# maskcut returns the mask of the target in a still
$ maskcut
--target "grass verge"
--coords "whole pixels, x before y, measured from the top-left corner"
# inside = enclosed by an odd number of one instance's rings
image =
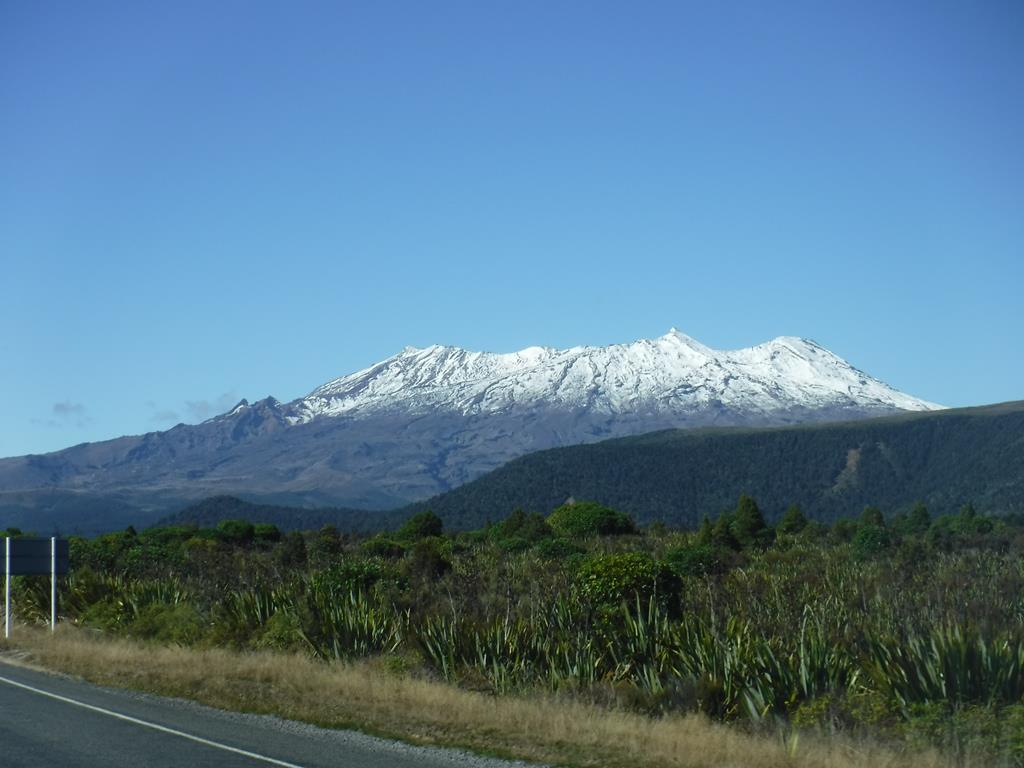
[[[278,716],[325,726],[353,728],[417,743],[464,747],[482,752],[559,765],[688,768],[948,768],[951,762],[933,753],[900,753],[875,743],[809,735],[787,740],[754,734],[695,715],[654,718],[547,696],[497,697],[459,689],[443,683],[388,674],[371,663],[324,663],[299,655],[156,646],[65,627],[53,635],[43,630],[19,626],[14,640],[0,642],[4,656],[80,677],[95,683],[185,698],[219,708]]]

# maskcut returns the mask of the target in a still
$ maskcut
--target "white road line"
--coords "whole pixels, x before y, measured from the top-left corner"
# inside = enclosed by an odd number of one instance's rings
[[[0,676],[0,682],[60,701],[161,732],[177,736],[208,746],[247,757],[270,764],[287,768],[303,768],[298,765],[213,741],[178,730],[140,719],[50,692]]]

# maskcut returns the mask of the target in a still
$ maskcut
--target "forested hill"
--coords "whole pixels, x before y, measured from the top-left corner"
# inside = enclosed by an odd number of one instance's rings
[[[512,509],[547,512],[571,498],[595,500],[632,514],[640,523],[658,522],[693,527],[707,513],[713,518],[723,509],[730,508],[741,493],[752,494],[769,517],[774,519],[790,504],[798,503],[810,517],[825,521],[858,514],[867,504],[879,507],[888,515],[922,500],[935,513],[954,511],[969,500],[980,512],[1024,512],[1024,400],[990,406],[902,415],[855,422],[782,428],[673,430],[591,444],[542,451],[517,459],[473,482],[405,509],[405,515],[428,508],[438,513],[450,528],[476,528],[488,520],[503,519]]]
[[[400,518],[395,518],[394,513],[331,507],[311,508],[255,503],[230,496],[219,496],[206,499],[158,520],[157,526],[193,525],[203,528],[214,528],[221,522],[227,520],[247,520],[252,522],[275,525],[282,530],[313,530],[329,525],[345,531],[360,532],[373,532],[395,526]]]

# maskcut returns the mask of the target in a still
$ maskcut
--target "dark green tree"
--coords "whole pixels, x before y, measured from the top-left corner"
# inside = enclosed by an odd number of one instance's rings
[[[968,502],[962,506],[956,519],[953,523],[953,528],[961,535],[983,534],[992,531],[992,522],[988,517],[978,514],[972,503]]]
[[[778,532],[784,534],[794,534],[798,533],[806,528],[808,521],[806,517],[799,506],[794,504],[789,507],[782,517],[778,525]]]
[[[706,545],[712,543],[712,536],[713,526],[707,514],[704,515],[704,516],[696,537],[696,543],[699,545]]]
[[[733,535],[742,548],[751,548],[763,544],[767,537],[769,530],[765,520],[755,500],[747,494],[743,494],[740,498],[735,511],[731,525]]]
[[[879,555],[890,547],[892,543],[892,538],[889,531],[884,527],[876,525],[861,525],[854,536],[851,546],[854,556],[860,559],[869,559]]]
[[[925,533],[931,525],[931,517],[924,503],[919,500],[914,506],[908,516],[907,523],[907,528],[910,533],[921,534]]]
[[[863,511],[860,518],[860,526],[873,526],[883,528],[887,527],[882,511],[876,507],[868,506]]]
[[[711,541],[714,545],[738,551],[741,547],[732,530],[733,515],[728,512],[724,512],[719,515],[711,531]]]
[[[833,523],[832,530],[832,534],[837,541],[844,542],[851,541],[856,532],[858,527],[856,522],[847,518],[840,518]]]

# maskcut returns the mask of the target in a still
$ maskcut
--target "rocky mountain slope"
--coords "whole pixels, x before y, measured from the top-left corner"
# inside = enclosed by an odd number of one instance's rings
[[[473,352],[454,347],[411,348],[363,371],[327,383],[288,407],[288,423],[303,423],[330,416],[364,417],[396,411],[412,415],[442,410],[463,415],[501,414],[519,410],[584,410],[596,414],[664,413],[693,418],[702,414],[712,419],[718,414],[742,420],[789,411],[834,409],[930,410],[939,407],[900,392],[864,374],[816,343],[795,337],[781,337],[755,347],[733,351],[715,351],[674,329],[660,338],[604,347],[575,347],[567,350],[533,347],[507,354]]]
[[[62,451],[0,460],[0,515],[43,522],[85,505],[97,510],[105,504],[126,514],[137,509],[140,523],[196,499],[227,492],[274,503],[337,505],[382,509],[425,498],[471,480],[515,457],[540,449],[676,427],[777,425],[873,416],[902,411],[934,410],[940,406],[906,395],[873,378],[811,341],[787,336],[745,350],[715,351],[674,330],[660,338],[604,347],[575,347],[567,350],[533,347],[509,354],[474,352],[452,347],[409,348],[365,370],[334,380],[287,404],[270,397],[253,403],[243,401],[230,411],[200,424],[72,447]]]

